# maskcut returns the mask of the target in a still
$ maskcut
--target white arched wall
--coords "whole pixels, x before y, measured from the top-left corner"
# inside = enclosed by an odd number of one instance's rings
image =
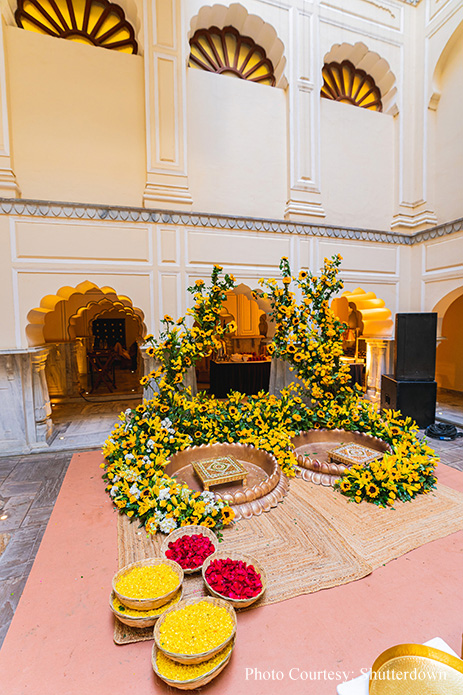
[[[265,18],[266,6],[261,5],[263,19],[251,14],[240,4],[234,3],[227,7],[221,5],[203,6],[189,21],[189,38],[198,28],[233,26],[244,35],[248,35],[259,45],[263,47],[274,65],[278,88],[191,68],[187,68],[187,105],[188,180],[195,210],[215,213],[260,216],[264,209],[269,217],[283,218],[287,197],[288,144],[287,139],[287,108],[284,45],[273,27]]]
[[[394,212],[394,173],[395,161],[394,120],[391,115],[397,111],[397,98],[396,79],[387,60],[371,49],[364,42],[334,44],[324,56],[322,63],[349,61],[356,67],[363,70],[373,77],[381,92],[384,112],[376,112],[323,98],[320,99],[321,187],[323,206],[326,211],[326,221],[333,224],[344,224],[357,225],[359,219],[364,219],[371,228],[382,229],[389,225]]]

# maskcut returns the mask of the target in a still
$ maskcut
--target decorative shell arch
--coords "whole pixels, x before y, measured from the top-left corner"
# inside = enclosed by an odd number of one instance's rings
[[[55,335],[53,325],[59,315],[63,313],[66,307],[66,315],[74,319],[74,323],[80,309],[85,309],[91,304],[106,300],[119,307],[127,307],[142,321],[143,333],[147,333],[144,324],[144,314],[141,309],[134,307],[131,299],[123,295],[118,295],[114,289],[108,286],[100,287],[89,281],[84,281],[75,287],[65,286],[60,288],[55,295],[48,295],[42,298],[40,306],[33,309],[27,315],[28,324],[25,329],[29,347],[39,346],[49,342],[57,342],[62,339],[62,335]],[[71,324],[69,323],[69,336],[71,333]]]
[[[361,313],[364,326],[363,329],[363,337],[370,338],[388,338],[392,336],[393,328],[392,313],[386,306],[384,300],[377,298],[376,294],[371,291],[367,292],[360,287],[351,291],[345,291],[338,300],[332,300],[336,303],[345,299],[347,303],[352,302],[355,304],[357,310]],[[334,311],[339,314],[339,309],[337,310],[333,307]]]
[[[333,45],[329,52],[324,57],[324,64],[336,63],[340,64],[344,61],[348,61],[354,66],[356,70],[361,70],[372,78],[381,95],[382,111],[386,113],[393,114],[397,112],[396,95],[397,97],[396,79],[387,61],[378,54],[369,50],[365,44],[360,42],[353,45],[346,43]]]
[[[126,20],[124,10],[118,5],[105,0],[19,0],[15,15],[16,24],[21,28],[55,37],[132,54],[137,54],[138,48],[133,26]]]
[[[269,24],[256,15],[249,14],[245,7],[238,3],[234,3],[228,6],[217,4],[210,6],[203,6],[191,20],[188,38],[190,41],[198,30],[215,27],[222,31],[225,27],[233,27],[241,36],[250,38],[265,51],[266,57],[271,63],[274,70],[275,86],[284,89],[288,86],[284,73],[286,62],[284,55],[284,45],[278,37],[276,30]]]

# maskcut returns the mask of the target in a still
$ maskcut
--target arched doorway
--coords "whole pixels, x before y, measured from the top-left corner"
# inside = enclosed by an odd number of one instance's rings
[[[377,296],[373,291],[367,291],[359,287],[351,291],[345,291],[342,296],[333,300],[331,306],[336,315],[349,326],[344,339],[345,360],[350,364],[352,380],[356,383],[364,387],[369,398],[373,400],[379,400],[381,388],[381,375],[389,372],[391,364],[391,352],[393,328],[392,313],[386,306],[385,301]]]
[[[268,299],[254,298],[261,290],[252,290],[248,285],[241,283],[227,294],[221,310],[221,321],[225,324],[233,320],[238,328],[235,332],[227,335],[223,341],[222,349],[203,359],[196,366],[198,390],[205,390],[218,397],[225,397],[231,389],[250,395],[262,390],[268,390],[270,373],[270,359],[267,354],[267,348],[274,333],[274,326],[269,316],[271,307]]]
[[[39,306],[28,312],[26,334],[30,347],[41,346],[47,349],[48,354],[45,367],[45,376],[52,408],[52,418],[56,440],[61,440],[64,446],[81,445],[79,440],[85,432],[83,444],[99,446],[107,435],[119,412],[140,402],[142,395],[140,380],[143,368],[140,350],[146,331],[143,312],[127,297],[119,294],[111,287],[100,287],[87,280],[74,287],[61,287],[56,294],[43,297]]]
[[[436,379],[439,391],[438,399],[441,404],[445,399],[445,391],[450,399],[452,394],[463,403],[463,363],[462,359],[463,351],[463,286],[452,291],[437,303],[434,309],[438,314],[438,344],[436,356]]]

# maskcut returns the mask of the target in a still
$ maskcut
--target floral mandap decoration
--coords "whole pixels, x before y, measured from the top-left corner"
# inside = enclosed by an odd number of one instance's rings
[[[396,500],[407,501],[434,488],[436,457],[425,441],[418,438],[416,424],[392,410],[377,414],[374,404],[362,399],[359,389],[349,387],[349,370],[342,362],[342,338],[347,326],[337,319],[329,306],[330,300],[343,287],[338,275],[341,258],[336,256],[325,261],[319,278],[304,270],[294,279],[287,258],[281,260],[282,281],[261,279],[262,295],[270,299],[276,330],[270,350],[274,356],[288,361],[301,382],[283,390],[279,397],[262,392],[253,397],[231,391],[227,401],[220,401],[203,393],[193,396],[190,389],[184,387],[185,374],[198,360],[220,348],[222,336],[237,329],[233,322],[223,325],[219,312],[227,292],[236,284],[232,275],[222,275],[222,267],[214,265],[209,286],[201,279],[188,289],[194,301],[186,316],[176,320],[166,315],[162,321],[163,329],[158,339],[147,335],[148,352],[156,361],[156,368],[141,381],[154,387],[153,397],[119,415],[119,420],[103,448],[105,459],[103,477],[115,507],[140,521],[149,533],[164,532],[189,524],[203,525],[219,532],[234,519],[233,509],[212,492],[196,492],[164,473],[169,456],[190,446],[220,442],[239,442],[269,451],[275,456],[284,474],[292,478],[295,474],[296,459],[291,446],[291,439],[300,432],[315,428],[340,429],[371,434],[387,442],[392,450],[381,459],[363,467],[353,465],[335,485],[336,490],[358,503],[365,501],[384,506],[393,506]]]

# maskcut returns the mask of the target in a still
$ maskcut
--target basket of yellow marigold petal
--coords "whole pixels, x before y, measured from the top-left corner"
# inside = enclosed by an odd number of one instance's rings
[[[211,681],[222,672],[229,662],[231,658],[235,640],[233,640],[212,658],[198,664],[182,664],[172,660],[157,648],[156,644],[153,645],[152,656],[152,666],[154,671],[159,678],[167,684],[178,689],[185,690],[190,690],[199,688],[205,685]]]
[[[144,611],[140,611],[124,606],[118,599],[112,590],[109,602],[110,608],[117,619],[126,625],[137,628],[142,628],[153,627],[157,619],[167,610],[182,599],[183,591],[182,586],[173,597],[164,605],[160,607]]]
[[[155,624],[154,631],[154,638],[156,646],[168,658],[181,664],[198,664],[210,659],[227,646],[235,638],[237,622],[234,608],[224,600],[211,597],[198,597],[182,600],[164,613]]]
[[[163,606],[170,601],[182,586],[184,575],[182,568],[175,562],[166,558],[151,558],[129,564],[118,571],[112,580],[112,588],[117,598],[124,606],[140,611],[145,611]]]

